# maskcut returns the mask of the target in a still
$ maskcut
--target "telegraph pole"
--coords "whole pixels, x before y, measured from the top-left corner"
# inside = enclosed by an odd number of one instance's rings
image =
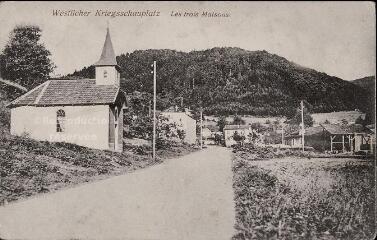
[[[204,148],[203,147],[203,142],[202,144],[203,140],[203,131],[202,133],[203,127],[202,127],[203,125],[203,120],[202,122],[203,115],[203,111],[201,106],[200,111],[200,149]]]
[[[282,140],[282,144],[284,144],[284,127],[282,124],[282,132],[281,136]]]
[[[302,128],[301,127],[302,143],[302,149],[303,153],[305,151],[304,148],[305,143],[304,140],[304,130],[305,132],[304,123],[304,104],[302,99],[301,101],[301,118],[302,124],[301,122]]]
[[[156,61],[154,61],[153,64],[153,87],[154,85],[153,92],[153,158],[155,161],[156,155]]]
[[[148,110],[148,117],[152,116],[151,115],[151,100],[149,101]]]

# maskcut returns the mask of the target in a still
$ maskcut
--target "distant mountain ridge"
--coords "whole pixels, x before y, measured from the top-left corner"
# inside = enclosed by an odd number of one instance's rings
[[[374,90],[376,85],[375,76],[368,76],[366,77],[350,81],[353,83],[365,89],[370,90]]]
[[[167,49],[159,50],[140,50],[118,56],[117,60],[121,73],[121,88],[127,92],[139,91],[152,93],[153,85],[150,65],[155,59],[157,63],[157,78],[158,86],[157,91],[160,97],[168,99],[171,104],[175,103],[177,98],[182,97],[185,105],[193,108],[203,106],[207,114],[249,114],[263,116],[268,115],[272,116],[281,115],[289,116],[293,114],[300,100],[304,100],[312,112],[327,112],[359,109],[368,112],[368,92],[364,88],[339,78],[309,68],[303,67],[280,56],[263,51],[250,51],[238,48],[216,48],[201,51],[181,52]],[[94,66],[89,66],[64,77],[66,78],[94,78]]]

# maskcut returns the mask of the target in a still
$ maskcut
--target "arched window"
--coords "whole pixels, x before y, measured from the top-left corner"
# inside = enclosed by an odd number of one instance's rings
[[[117,127],[118,123],[118,110],[119,109],[115,108],[114,115],[114,119],[115,129]]]
[[[107,74],[108,74],[106,70],[104,70],[104,78],[107,78]]]
[[[61,109],[57,111],[57,119],[56,132],[64,132],[65,130],[65,111]]]

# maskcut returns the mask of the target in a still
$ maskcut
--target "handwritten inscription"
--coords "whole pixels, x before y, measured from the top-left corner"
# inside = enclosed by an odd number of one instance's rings
[[[229,13],[215,12],[206,11],[200,12],[194,11],[190,12],[186,11],[178,11],[172,10],[170,16],[173,17],[189,17],[187,18],[194,17],[230,17],[230,15]]]
[[[94,11],[89,11],[81,9],[52,9],[52,15],[58,17],[90,17],[88,16],[104,17],[158,17],[165,14],[157,10],[116,10],[102,9],[98,9]],[[230,13],[226,12],[206,11],[190,11],[174,10],[170,12],[170,17],[194,18],[225,18],[230,17]],[[168,12],[164,13],[168,15]]]

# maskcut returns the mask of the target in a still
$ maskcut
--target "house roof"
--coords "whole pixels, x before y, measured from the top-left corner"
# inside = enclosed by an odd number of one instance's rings
[[[113,47],[109,31],[109,28],[107,28],[107,32],[106,37],[100,58],[94,65],[95,66],[117,66],[117,63]]]
[[[333,124],[320,124],[320,126],[306,128],[305,131],[305,136],[315,135],[316,134],[320,133],[324,130],[333,135],[356,134],[354,133],[365,133],[369,134],[373,132],[370,129],[366,128],[359,124],[355,124],[344,126],[345,125]],[[299,130],[294,132],[286,136],[286,138],[290,138],[301,137]]]
[[[204,128],[208,128],[211,132],[215,132],[219,131],[219,127],[214,125],[206,125],[202,127]]]
[[[121,94],[124,98],[124,92],[114,85],[96,85],[95,80],[93,79],[84,79],[80,80],[50,80],[38,86],[15,100],[9,104],[9,107],[26,106],[24,105],[33,106],[42,106],[65,105],[94,105],[111,104],[115,102],[117,97]]]
[[[322,127],[331,134],[335,135],[338,134],[348,134],[361,133],[365,133],[369,134],[373,132],[370,129],[366,128],[360,124],[355,124],[344,126],[345,125],[333,124],[321,124]]]
[[[368,125],[365,127],[373,133],[375,133],[375,124],[370,124],[372,125]]]
[[[317,127],[309,127],[305,129],[305,136],[309,136],[321,133],[323,130],[324,129],[320,126],[315,126]],[[301,135],[300,131],[295,131],[285,136],[287,138],[291,138],[300,137],[301,139]]]
[[[230,130],[245,129],[249,129],[252,127],[249,125],[225,125],[223,129],[226,130]]]
[[[352,129],[348,126],[341,125],[337,124],[320,124],[323,128],[324,129],[331,134],[349,134],[353,133]]]

